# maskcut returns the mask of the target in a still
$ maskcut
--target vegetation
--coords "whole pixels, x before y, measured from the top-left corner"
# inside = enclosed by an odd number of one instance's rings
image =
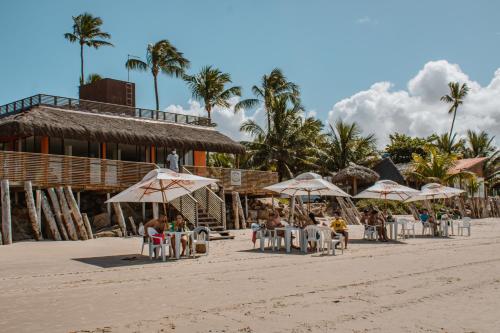
[[[191,91],[193,98],[200,100],[202,100],[209,119],[211,119],[211,112],[213,108],[217,106],[227,108],[231,107],[228,101],[232,96],[241,96],[241,87],[235,86],[225,89],[227,84],[232,83],[230,74],[221,72],[219,69],[208,66],[204,66],[199,73],[193,76],[186,75],[184,79],[187,83]]]
[[[185,69],[189,68],[189,62],[183,55],[183,53],[178,51],[167,39],[148,45],[146,55],[146,61],[132,58],[127,60],[126,64],[125,64],[128,69],[142,71],[150,70],[153,76],[156,106],[156,110],[159,110],[159,105],[158,82],[157,83],[158,74],[161,73],[173,77],[183,77],[185,73]]]
[[[446,133],[436,137],[434,143],[438,150],[444,153],[450,154],[454,154],[458,156],[462,155],[465,148],[465,140],[461,139],[457,139],[456,133],[450,138],[449,134]]]
[[[93,73],[88,75],[85,81],[85,84],[88,84],[96,82],[103,79],[102,78],[100,75],[96,73]]]
[[[103,23],[102,19],[99,17],[95,17],[89,13],[84,13],[73,18],[73,33],[64,33],[64,37],[72,43],[78,43],[80,47],[81,73],[80,78],[80,85],[84,85],[84,46],[93,47],[97,49],[103,46],[113,46],[113,44],[105,40],[111,38],[111,34],[101,31],[101,27]]]
[[[469,89],[466,83],[462,83],[461,87],[459,82],[451,82],[448,84],[450,91],[450,93],[441,97],[441,101],[446,103],[451,104],[451,106],[448,112],[449,114],[453,114],[453,118],[450,130],[448,137],[453,139],[453,130],[457,112],[459,106],[463,104],[463,102],[469,91]]]
[[[412,161],[413,154],[417,154],[421,156],[425,156],[424,146],[430,143],[436,139],[436,136],[432,136],[427,138],[411,137],[405,134],[395,133],[389,135],[390,143],[385,147],[385,152],[389,154],[394,163],[408,163]]]
[[[467,131],[467,136],[465,152],[466,157],[470,158],[475,157],[487,157],[495,152],[496,148],[492,144],[495,137],[490,137],[485,131],[477,132],[470,130]]]

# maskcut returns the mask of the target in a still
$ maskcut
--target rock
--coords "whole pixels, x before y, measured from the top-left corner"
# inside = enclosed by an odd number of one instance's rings
[[[92,224],[96,230],[102,229],[110,226],[111,224],[111,220],[108,214],[106,213],[102,213],[94,216]]]

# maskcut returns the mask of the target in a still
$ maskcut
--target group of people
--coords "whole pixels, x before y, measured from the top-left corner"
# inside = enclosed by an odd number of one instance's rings
[[[158,218],[153,219],[144,224],[145,235],[144,236],[146,239],[149,238],[148,231],[147,233],[148,228],[153,228],[156,232],[155,236],[160,238],[164,241],[166,231],[177,232],[185,232],[189,231],[189,228],[181,215],[177,215],[175,221],[169,224],[167,216],[161,216]],[[181,247],[182,249],[181,256],[184,256],[185,254],[188,243],[188,239],[187,235],[183,234],[180,239]],[[172,234],[171,239],[171,244],[174,254],[176,250],[175,245],[175,234]],[[159,240],[154,239],[154,243],[159,243]]]
[[[380,241],[386,242],[390,241],[387,235],[386,223],[392,219],[392,215],[388,215],[387,220],[379,211],[375,209],[369,210],[371,209],[365,209],[361,218],[361,223],[364,225],[365,229],[372,227],[376,228],[378,237]]]

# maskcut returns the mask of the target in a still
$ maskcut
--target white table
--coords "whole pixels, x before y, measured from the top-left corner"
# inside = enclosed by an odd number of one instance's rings
[[[167,235],[171,236],[175,236],[175,252],[174,254],[176,259],[180,259],[181,248],[180,250],[181,244],[181,236],[186,235],[188,239],[188,242],[186,250],[186,253],[189,257],[190,253],[190,245],[189,243],[191,231],[175,232],[167,231]]]
[[[389,230],[390,238],[396,241],[397,241],[398,237],[398,224],[400,224],[396,221],[393,221],[389,222],[385,222],[385,226],[389,226]]]
[[[307,242],[305,238],[304,230],[300,228],[296,227],[286,226],[288,227],[275,228],[274,230],[275,232],[280,231],[284,231],[285,233],[285,242],[286,252],[289,253],[291,252],[292,232],[295,231],[298,233],[300,248],[301,251],[307,253]]]

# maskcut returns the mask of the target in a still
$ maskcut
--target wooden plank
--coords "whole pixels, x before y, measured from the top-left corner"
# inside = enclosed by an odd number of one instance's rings
[[[82,216],[84,224],[87,234],[89,238],[90,239],[94,239],[93,233],[92,230],[90,223],[90,222],[86,213],[82,213]]]
[[[25,195],[26,201],[29,217],[35,240],[39,241],[40,240],[44,240],[40,230],[38,220],[39,222],[39,217],[37,216],[37,212],[33,195],[32,185],[31,181],[26,181],[24,184]]]
[[[241,203],[241,199],[239,195],[240,194],[236,192],[237,194],[237,199],[238,209],[239,217],[241,220],[241,227],[244,229],[246,229],[246,220],[244,215],[244,211]]]
[[[238,213],[239,208],[237,203],[238,197],[238,193],[234,191],[232,193],[232,207],[233,211],[234,227],[236,230],[240,229],[239,216],[239,211]]]
[[[1,231],[2,244],[7,245],[12,243],[12,234],[11,213],[11,209],[10,192],[9,181],[5,179],[1,181],[1,191],[2,213],[2,226]]]
[[[64,193],[66,197],[67,202],[68,202],[75,224],[78,233],[80,238],[84,240],[88,240],[88,236],[84,225],[83,219],[79,210],[78,207],[77,203],[70,186],[68,186],[64,188]]]
[[[41,190],[37,189],[35,192],[35,200],[36,212],[38,227],[40,231],[41,234],[43,234],[42,222],[42,218],[41,197]]]
[[[134,235],[138,235],[138,234],[135,222],[132,216],[128,216],[130,217],[128,218],[130,223],[131,228]]]
[[[47,193],[51,203],[55,218],[57,224],[61,235],[63,239],[64,240],[68,240],[70,239],[65,225],[63,221],[63,218],[60,205],[58,201],[57,196],[53,188],[47,188]]]
[[[41,192],[41,207],[47,224],[48,232],[54,240],[58,241],[62,240],[60,233],[59,233],[57,225],[53,214],[50,208],[49,202],[45,194]]]
[[[127,231],[124,216],[121,207],[120,203],[116,202],[113,202],[113,207],[116,215],[118,224],[122,231],[124,236],[127,236]]]
[[[78,240],[78,236],[75,225],[74,224],[69,207],[67,203],[63,188],[59,186],[56,190],[57,195],[59,200],[59,205],[60,205],[64,223],[70,239],[75,241]]]

